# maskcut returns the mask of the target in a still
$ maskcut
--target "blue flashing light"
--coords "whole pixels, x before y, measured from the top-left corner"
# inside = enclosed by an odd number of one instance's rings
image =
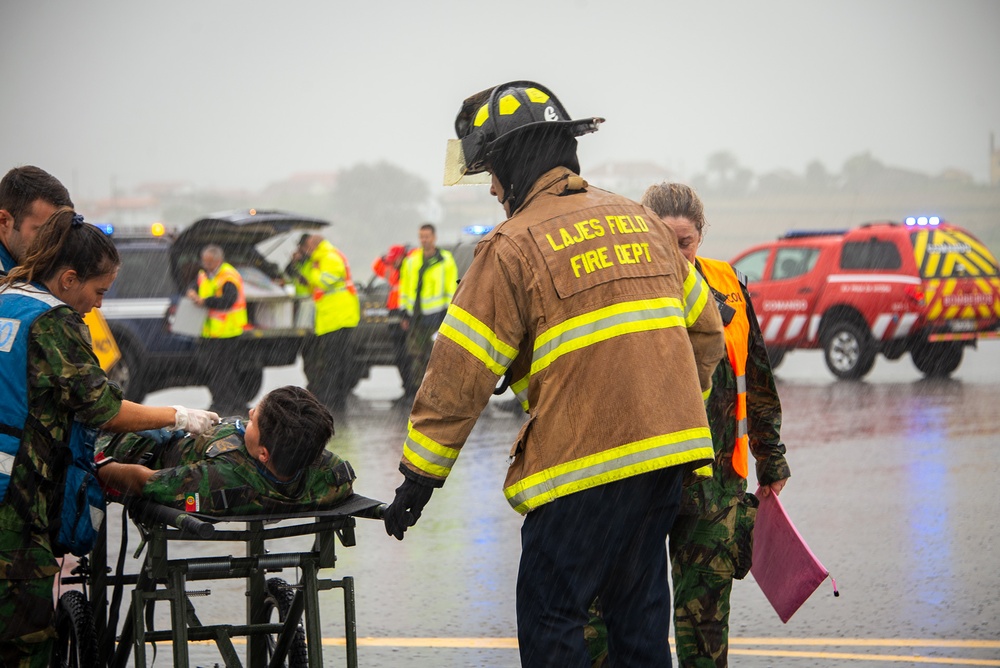
[[[462,229],[465,234],[478,236],[487,234],[489,232],[493,229],[493,226],[481,225],[471,225]]]
[[[911,227],[916,226],[918,227],[937,226],[942,222],[939,216],[922,216],[909,216],[905,218],[905,225]]]
[[[114,225],[110,223],[95,223],[95,226],[103,232],[107,236],[112,236],[114,233]]]

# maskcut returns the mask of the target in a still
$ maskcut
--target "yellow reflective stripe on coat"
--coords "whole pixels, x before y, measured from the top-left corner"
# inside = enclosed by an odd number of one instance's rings
[[[525,412],[529,412],[530,406],[528,396],[528,391],[530,379],[530,374],[510,384],[510,388],[513,393]]]
[[[523,514],[557,498],[628,477],[692,461],[706,459],[710,460],[715,456],[708,427],[699,427],[648,438],[555,466],[522,479],[504,490],[509,503],[518,512]]]
[[[689,263],[689,272],[684,282],[685,316],[685,324],[688,328],[695,323],[700,316],[708,300],[709,292],[705,282],[695,268],[693,264]]]
[[[620,303],[575,317],[551,327],[539,335],[535,343],[531,368],[531,374],[540,372],[564,354],[625,334],[676,327],[683,327],[685,323],[684,312],[681,302],[675,298],[658,298]]]
[[[459,454],[459,450],[439,444],[415,429],[410,422],[408,434],[403,446],[403,457],[418,469],[432,476],[443,478],[448,476]]]
[[[513,361],[517,354],[517,349],[503,342],[483,323],[466,311],[452,304],[439,330],[439,335],[453,341],[483,363],[492,372],[498,376],[502,375]]]

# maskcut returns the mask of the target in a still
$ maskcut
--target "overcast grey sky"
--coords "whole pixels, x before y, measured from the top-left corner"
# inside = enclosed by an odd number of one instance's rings
[[[837,172],[849,156],[868,151],[886,164],[933,174],[955,167],[987,180],[989,133],[1000,131],[1000,2],[901,0],[646,2],[581,0],[480,2],[393,0],[200,1],[4,0],[0,8],[1,168],[35,163],[61,178],[79,199],[108,196],[113,182],[122,190],[149,181],[187,181],[198,187],[257,188],[300,171],[327,171],[385,159],[426,178],[438,192],[446,138],[453,136],[453,119],[463,97],[496,83],[521,78],[542,82],[558,95],[572,116],[599,115],[608,119],[599,133],[580,139],[583,171],[609,160],[652,160],[685,176],[703,170],[707,155],[725,148],[758,174],[782,167],[799,172],[814,158]]]

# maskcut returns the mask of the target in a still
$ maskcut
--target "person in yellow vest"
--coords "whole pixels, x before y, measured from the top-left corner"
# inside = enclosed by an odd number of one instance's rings
[[[730,601],[733,579],[741,579],[749,571],[752,529],[758,500],[747,491],[748,459],[751,453],[756,463],[756,476],[763,494],[779,493],[791,474],[780,437],[781,409],[771,365],[747,289],[745,278],[724,261],[695,256],[704,236],[704,206],[693,188],[677,183],[659,183],[648,188],[641,200],[675,230],[681,252],[695,266],[712,290],[723,319],[727,356],[720,361],[713,374],[711,394],[706,405],[715,453],[713,476],[685,488],[680,514],[671,531],[669,540],[672,570],[676,651],[680,666],[727,666]]]
[[[201,269],[198,274],[196,287],[188,290],[187,297],[207,311],[198,352],[198,361],[209,377],[208,386],[212,395],[212,410],[223,415],[246,415],[247,405],[239,399],[242,393],[239,387],[240,377],[238,371],[244,364],[236,340],[248,327],[248,317],[242,277],[234,267],[225,261],[224,251],[220,246],[211,244],[201,250]]]
[[[425,374],[435,337],[457,288],[458,272],[454,258],[450,252],[436,247],[436,229],[431,223],[421,225],[419,232],[420,247],[413,250],[405,257],[400,269],[399,288],[399,305],[406,313],[402,325],[407,334],[406,341],[406,351],[409,358],[409,373],[403,374],[404,388],[403,402],[408,403],[415,395]]]
[[[352,280],[349,264],[343,253],[317,233],[303,236],[289,266],[289,272],[300,290],[306,288],[314,301],[314,336],[308,339],[302,348],[303,367],[309,389],[330,411],[343,411],[346,407],[346,401],[357,379],[357,372],[353,360],[353,332],[360,319],[360,305],[356,288]]]

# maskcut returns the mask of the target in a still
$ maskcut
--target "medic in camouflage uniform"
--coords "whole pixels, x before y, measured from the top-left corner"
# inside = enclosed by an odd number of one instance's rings
[[[676,651],[680,666],[714,667],[727,665],[730,600],[733,579],[741,579],[749,570],[757,498],[747,492],[748,450],[756,460],[756,475],[764,494],[780,492],[790,474],[780,436],[781,410],[769,359],[743,277],[725,262],[694,256],[703,237],[704,215],[701,201],[690,187],[667,183],[651,186],[641,200],[675,230],[681,252],[695,265],[713,291],[725,324],[727,357],[718,364],[712,376],[712,391],[706,405],[715,453],[713,476],[686,487],[680,513],[670,533]]]
[[[25,426],[18,455],[10,471],[10,482],[0,508],[0,627],[0,666],[11,657],[3,650],[6,642],[22,647],[24,652],[49,646],[55,633],[51,625],[54,575],[60,571],[49,536],[51,518],[59,511],[54,502],[58,484],[65,471],[64,444],[75,408],[75,418],[95,427],[106,423],[118,413],[122,400],[121,389],[108,382],[91,348],[88,330],[76,312],[64,306],[39,317],[32,328],[33,335],[28,356],[28,371],[31,420]],[[48,665],[48,649],[43,649],[36,665]]]
[[[265,512],[287,512],[335,506],[352,493],[352,483],[356,476],[350,464],[324,448],[333,433],[333,421],[328,412],[312,395],[302,388],[288,386],[272,391],[263,398],[246,425],[238,420],[224,422],[198,437],[164,430],[123,435],[110,439],[97,458],[113,457],[118,464],[100,465],[100,478],[116,488],[115,469],[124,464],[140,464],[149,471],[141,488],[142,497],[174,508],[214,515],[241,515]],[[254,419],[260,429],[260,444],[267,449],[274,466],[269,466],[253,453],[247,443],[247,432],[254,433]],[[297,407],[309,405],[306,411]]]
[[[191,417],[207,426],[217,415],[180,407],[143,406],[123,400],[121,390],[107,379],[91,347],[91,338],[81,316],[101,304],[101,297],[115,279],[120,260],[114,245],[103,233],[66,207],[57,210],[40,228],[22,260],[24,265],[11,267],[10,274],[0,280],[0,406],[0,666],[48,666],[55,631],[52,625],[54,578],[59,569],[55,558],[63,553],[55,545],[56,529],[71,451],[68,444],[74,420],[88,426],[117,431],[175,426]]]

